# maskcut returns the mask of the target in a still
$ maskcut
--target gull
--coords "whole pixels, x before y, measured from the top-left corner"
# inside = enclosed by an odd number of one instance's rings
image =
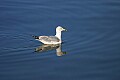
[[[59,25],[56,29],[56,35],[54,36],[33,36],[35,39],[43,43],[44,44],[61,44],[62,43],[61,36],[61,32],[63,31],[67,31],[67,30],[60,26]]]

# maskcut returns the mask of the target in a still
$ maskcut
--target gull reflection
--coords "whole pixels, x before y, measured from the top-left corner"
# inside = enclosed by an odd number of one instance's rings
[[[44,44],[40,46],[35,49],[35,52],[42,52],[56,49],[56,55],[58,56],[62,56],[66,54],[66,52],[64,52],[60,49],[62,48],[61,44]]]

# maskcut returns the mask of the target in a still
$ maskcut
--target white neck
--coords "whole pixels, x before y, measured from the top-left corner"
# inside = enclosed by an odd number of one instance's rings
[[[61,31],[57,31],[56,29],[56,35],[55,36],[59,38],[61,41]]]

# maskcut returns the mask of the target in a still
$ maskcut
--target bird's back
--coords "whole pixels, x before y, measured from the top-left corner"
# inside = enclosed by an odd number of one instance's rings
[[[55,36],[39,36],[39,41],[40,41],[45,44],[56,44],[61,43],[61,40]]]

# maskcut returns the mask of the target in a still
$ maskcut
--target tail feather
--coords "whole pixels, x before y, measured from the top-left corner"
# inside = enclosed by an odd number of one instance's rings
[[[32,35],[33,38],[38,39],[39,39],[39,36],[36,36]]]

